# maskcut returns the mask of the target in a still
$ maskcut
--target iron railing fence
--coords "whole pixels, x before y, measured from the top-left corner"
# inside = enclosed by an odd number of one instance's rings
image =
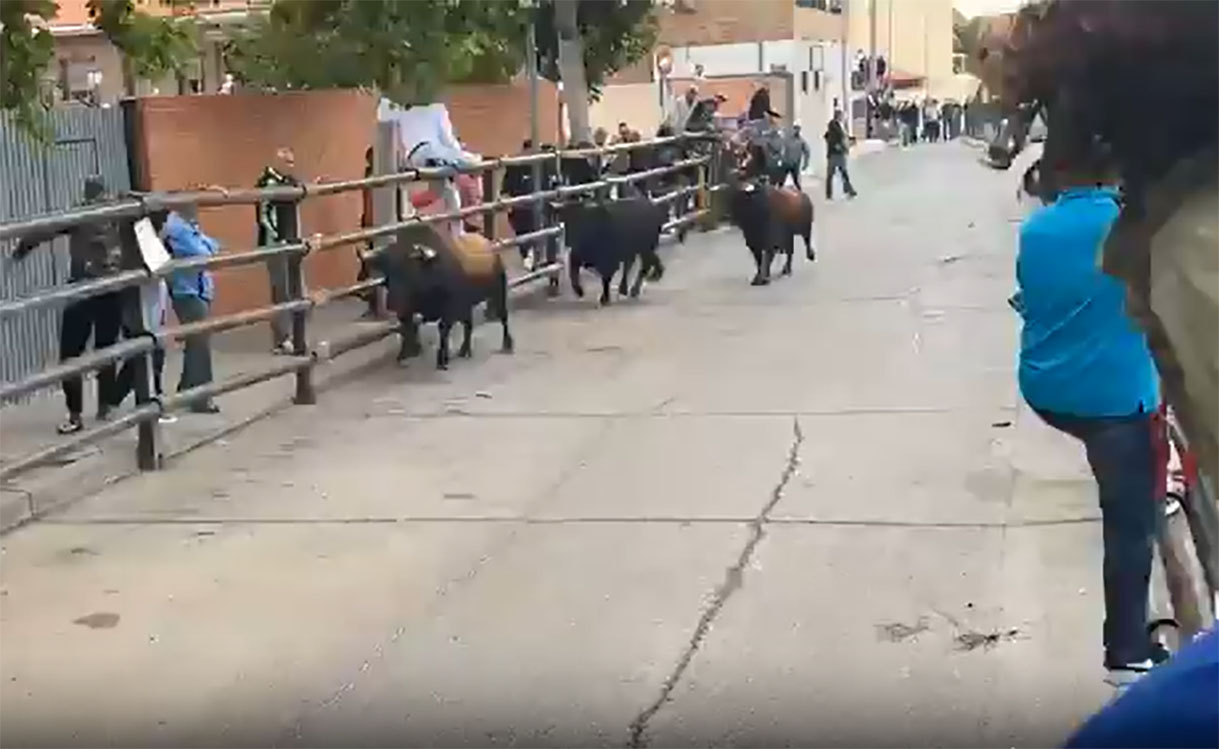
[[[265,201],[301,202],[312,197],[447,178],[463,173],[483,175],[485,203],[332,235],[296,236],[281,244],[203,258],[173,259],[157,270],[130,269],[102,278],[67,285],[22,298],[0,302],[0,320],[70,304],[106,293],[128,292],[127,305],[140,305],[136,291],[151,291],[174,271],[223,268],[259,264],[283,256],[289,265],[288,301],[156,330],[138,329],[116,344],[69,359],[18,380],[0,383],[0,403],[128,359],[134,363],[136,407],[130,412],[0,465],[0,480],[7,480],[80,448],[132,428],[137,428],[137,464],[142,471],[162,467],[158,422],[160,415],[290,373],[295,376],[294,404],[316,403],[313,371],[317,364],[398,332],[397,320],[362,326],[351,333],[310,349],[308,322],[310,310],[383,286],[383,279],[374,278],[340,288],[307,293],[303,276],[304,256],[398,233],[402,229],[482,216],[484,231],[497,251],[564,234],[562,223],[553,223],[528,234],[495,240],[495,217],[502,211],[590,193],[694,169],[696,180],[651,199],[658,205],[677,201],[678,215],[664,225],[665,233],[716,217],[710,201],[725,186],[718,168],[720,142],[708,134],[688,134],[639,142],[498,158],[467,167],[415,168],[361,179],[283,187],[131,194],[107,204],[24,218],[0,224],[0,241],[63,231],[96,221],[134,220],[185,206],[249,205]],[[157,396],[151,391],[151,353],[168,342],[253,325],[286,313],[292,317],[291,354],[265,367],[171,394]],[[539,166],[553,160],[556,175],[564,158],[594,157],[599,168],[605,157],[614,153],[711,139],[710,153],[656,168],[620,175],[604,175],[595,182],[561,186],[512,197],[499,197],[495,172],[513,165]],[[563,263],[557,253],[548,252],[543,264],[509,281],[514,288],[545,279],[555,284]],[[679,211],[687,195],[695,196],[688,212]],[[362,254],[367,259],[384,250],[376,247]]]

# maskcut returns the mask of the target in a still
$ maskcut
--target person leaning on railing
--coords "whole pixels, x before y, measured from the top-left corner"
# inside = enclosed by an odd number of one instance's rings
[[[286,242],[299,237],[299,220],[297,203],[290,200],[261,201],[257,206],[258,246],[262,247]],[[294,152],[289,147],[281,147],[276,152],[274,161],[264,169],[255,186],[261,188],[296,186],[302,184],[292,173],[296,164]],[[272,304],[281,304],[290,300],[289,287],[289,266],[287,256],[280,254],[267,260]],[[290,314],[282,313],[271,318],[273,353],[284,354],[292,353]]]
[[[69,241],[69,283],[85,282],[115,274],[123,268],[123,249],[118,228],[113,221],[99,220],[75,225],[70,228],[30,234],[20,240],[13,257],[20,261],[36,248],[62,234],[67,234]],[[60,362],[83,355],[92,336],[96,350],[116,344],[123,328],[123,291],[112,291],[71,302],[63,309],[60,335]],[[61,434],[71,434],[83,430],[83,378],[77,375],[63,380],[62,387],[68,412],[68,419],[57,428]],[[99,368],[97,377],[98,387],[97,419],[105,421],[113,407],[117,384],[116,364],[112,362]],[[109,196],[102,177],[94,175],[84,180],[84,201],[86,205],[106,202]]]
[[[186,269],[172,272],[169,280],[170,296],[175,314],[179,322],[184,325],[203,321],[208,317],[214,294],[214,279],[209,271],[202,269]],[[202,232],[198,224],[196,205],[186,205],[169,214],[162,230],[162,235],[172,256],[176,259],[211,257],[219,252],[219,243]],[[203,332],[185,338],[183,367],[177,388],[178,392],[211,383],[213,379],[210,333]],[[210,399],[191,404],[190,411],[197,413],[213,414],[220,412],[218,407]]]

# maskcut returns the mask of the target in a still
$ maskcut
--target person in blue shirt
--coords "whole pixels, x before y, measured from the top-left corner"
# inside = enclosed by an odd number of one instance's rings
[[[1019,290],[1011,301],[1022,318],[1018,378],[1022,396],[1047,424],[1082,441],[1098,489],[1103,533],[1104,661],[1111,684],[1127,684],[1167,656],[1148,636],[1148,595],[1159,494],[1153,431],[1160,402],[1158,377],[1144,336],[1125,311],[1123,285],[1101,271],[1099,260],[1102,244],[1119,213],[1118,194],[1108,176],[1104,156],[1076,148],[1069,162],[1059,158],[1051,168],[1061,190],[1053,201],[1032,213],[1021,226],[1016,271]]]
[[[174,311],[179,323],[184,325],[207,319],[214,296],[214,281],[208,270],[192,270],[173,271],[169,280],[170,295]],[[202,232],[198,226],[196,206],[183,206],[169,214],[162,229],[162,236],[173,258],[209,257],[217,253],[220,247],[216,241]],[[186,337],[184,345],[184,363],[178,386],[179,392],[212,382],[213,378],[209,333],[201,333]],[[211,400],[193,403],[191,410],[197,413],[219,413],[219,408]]]

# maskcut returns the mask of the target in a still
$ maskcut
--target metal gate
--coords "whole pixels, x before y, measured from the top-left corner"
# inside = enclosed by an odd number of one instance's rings
[[[71,208],[81,203],[83,180],[91,174],[100,174],[112,192],[130,189],[128,157],[124,134],[123,111],[119,108],[91,108],[72,106],[49,111],[49,124],[53,137],[42,144],[22,132],[10,116],[0,113],[0,222]],[[58,358],[59,312],[54,309],[38,309],[18,318],[0,320],[0,381],[12,381],[46,368]],[[68,266],[66,238],[55,241],[53,251],[38,250],[19,262],[12,260],[13,243],[0,243],[0,300],[27,296],[66,282]]]

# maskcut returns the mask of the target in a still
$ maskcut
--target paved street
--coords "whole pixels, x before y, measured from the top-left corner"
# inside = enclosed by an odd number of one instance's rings
[[[0,650],[3,741],[8,745],[418,746],[1052,746],[1107,697],[1100,666],[1100,529],[1081,454],[1020,407],[1012,371],[1017,327],[1007,306],[1017,218],[1014,177],[980,168],[976,151],[954,142],[870,155],[854,164],[858,201],[817,202],[819,259],[767,288],[750,288],[751,261],[737,232],[718,231],[671,250],[665,280],[645,288],[642,299],[598,310],[594,300],[529,301],[516,313],[516,356],[494,354],[499,331],[479,329],[474,359],[437,374],[428,359],[380,369],[324,393],[319,406],[292,408],[179,459],[165,472],[132,478],[3,537]]]

